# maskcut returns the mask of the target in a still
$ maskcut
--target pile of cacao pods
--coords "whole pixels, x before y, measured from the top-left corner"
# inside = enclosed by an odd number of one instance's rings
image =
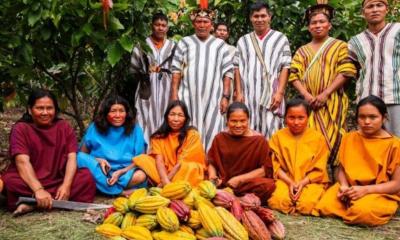
[[[126,239],[135,240],[193,240],[198,239],[221,240],[246,240],[250,239],[254,240],[283,239],[285,235],[285,229],[282,223],[276,218],[271,210],[261,206],[261,201],[256,195],[251,193],[237,198],[230,188],[217,189],[212,182],[206,180],[201,182],[195,189],[188,182],[180,181],[167,184],[163,188],[153,187],[149,189],[143,188],[135,190],[128,198],[118,197],[113,203],[113,207],[107,210],[103,224],[96,227],[97,232],[111,239],[118,240]]]

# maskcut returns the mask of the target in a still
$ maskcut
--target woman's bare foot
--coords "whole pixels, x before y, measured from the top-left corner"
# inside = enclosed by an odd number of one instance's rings
[[[1,178],[1,174],[0,176],[0,193],[3,191],[4,183]]]
[[[23,203],[19,205],[18,205],[17,209],[12,213],[13,217],[17,217],[23,215],[32,211],[33,211],[35,207],[27,204],[23,204]]]

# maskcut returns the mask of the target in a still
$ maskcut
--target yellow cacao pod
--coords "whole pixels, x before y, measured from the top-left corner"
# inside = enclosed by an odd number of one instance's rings
[[[153,238],[156,240],[196,240],[196,237],[192,234],[187,233],[182,231],[176,231],[172,233],[170,232],[165,231],[162,231],[158,232],[154,232],[153,234]]]
[[[134,226],[136,221],[136,217],[134,213],[133,212],[130,212],[126,213],[122,221],[121,225],[121,229],[123,229],[123,230],[127,228],[127,227]]]
[[[215,210],[204,203],[200,202],[198,205],[198,210],[203,228],[205,228],[212,236],[217,237],[222,237],[223,235],[223,229],[222,222],[219,216]]]
[[[186,196],[191,190],[192,189],[190,183],[186,181],[175,181],[177,182],[172,182],[165,185],[162,190],[161,192],[161,196],[174,200],[177,199],[182,199],[186,197]]]
[[[140,216],[136,219],[136,221],[135,225],[137,226],[141,226],[146,228],[150,230],[154,229],[158,224],[157,220],[156,215],[145,214]]]
[[[194,208],[195,202],[195,197],[200,196],[197,189],[193,188],[182,201],[188,206],[191,208]]]
[[[96,232],[106,237],[111,238],[109,237],[120,236],[122,232],[122,230],[121,229],[113,224],[112,224],[107,223],[100,225],[96,227]]]
[[[234,193],[233,189],[229,187],[226,187],[222,189],[222,190],[230,193],[234,195]]]
[[[199,211],[193,210],[191,210],[190,213],[190,217],[187,223],[189,227],[191,227],[193,229],[197,229],[202,227],[200,216],[198,212]]]
[[[123,214],[124,214],[129,211],[128,200],[128,198],[122,197],[118,197],[113,201],[113,205],[116,210],[117,211],[122,213]]]
[[[156,187],[151,187],[149,190],[149,195],[153,196],[160,195],[162,190],[162,188]]]
[[[149,214],[154,214],[156,213],[158,208],[166,206],[168,206],[170,202],[170,200],[164,197],[160,196],[148,196],[140,198],[136,201],[136,203],[133,210],[135,210],[142,213]]]
[[[140,198],[147,196],[148,193],[146,188],[140,188],[131,193],[131,194],[128,199],[128,207],[133,210],[134,210],[134,205],[135,205],[137,200]]]
[[[209,200],[199,195],[194,197],[194,206],[197,210],[198,208],[198,206],[200,202],[210,207],[210,208],[214,208],[215,207],[213,203]]]
[[[237,240],[247,240],[249,239],[248,234],[245,228],[229,211],[222,207],[216,207],[215,210],[219,216],[222,222],[225,235],[228,239]]]
[[[104,222],[102,223],[107,224],[112,224],[119,227],[120,226],[122,222],[124,217],[122,213],[118,212],[115,212],[111,214],[104,220]]]
[[[127,239],[121,236],[112,236],[114,237],[110,237],[107,239],[112,240],[125,240]]]
[[[217,189],[215,185],[210,181],[206,180],[205,180],[201,182],[200,182],[197,188],[201,196],[207,199],[212,199],[215,197]]]
[[[197,239],[204,240],[202,239],[207,239],[213,237],[212,234],[209,233],[206,229],[202,228],[201,228],[197,230],[195,235]]]
[[[125,239],[134,240],[151,240],[153,239],[151,233],[147,228],[139,226],[131,226],[123,230],[121,236],[127,238]]]
[[[156,218],[157,216],[157,221],[163,229],[169,232],[174,232],[178,230],[179,228],[179,220],[178,218],[172,209],[165,207],[160,207],[157,211]]]
[[[186,225],[180,225],[179,230],[180,231],[188,233],[193,235],[195,234],[192,228]]]

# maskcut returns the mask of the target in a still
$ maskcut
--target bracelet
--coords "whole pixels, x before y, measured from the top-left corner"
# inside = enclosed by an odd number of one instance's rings
[[[44,187],[42,186],[38,188],[34,190],[33,189],[33,193],[35,193],[40,190],[44,189]]]
[[[230,94],[224,94],[223,93],[222,98],[226,98],[229,102],[230,98]]]

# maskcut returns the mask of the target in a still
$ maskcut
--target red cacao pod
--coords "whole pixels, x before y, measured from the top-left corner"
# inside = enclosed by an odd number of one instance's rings
[[[246,209],[252,210],[260,206],[261,206],[261,202],[260,198],[253,193],[248,193],[243,196],[239,198],[243,208]]]
[[[234,195],[226,191],[222,190],[217,190],[217,192],[214,198],[213,197],[213,202],[216,206],[220,206],[228,209],[232,206],[232,202],[237,198]]]
[[[271,209],[264,207],[258,207],[254,209],[254,210],[258,216],[262,219],[264,223],[268,225],[269,224],[275,220],[275,217],[273,211]]]
[[[279,220],[275,220],[268,224],[267,226],[270,233],[274,239],[278,239],[281,240],[285,238],[286,233],[284,225]]]
[[[186,222],[189,220],[190,216],[190,209],[183,201],[179,200],[172,200],[169,206],[175,213],[180,221]]]
[[[239,221],[241,221],[242,213],[243,213],[243,209],[241,205],[239,200],[237,199],[235,199],[232,203],[231,209],[230,209],[233,216]]]
[[[242,223],[248,232],[249,235],[252,240],[269,240],[271,239],[271,235],[268,229],[262,220],[258,217],[256,213],[250,210],[247,210],[243,212],[242,217]]]

